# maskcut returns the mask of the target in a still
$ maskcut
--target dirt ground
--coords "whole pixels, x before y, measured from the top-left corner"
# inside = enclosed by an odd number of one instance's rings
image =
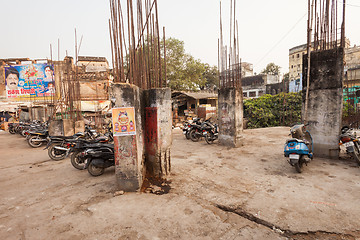
[[[115,190],[114,168],[109,168],[101,177],[91,177],[86,170],[82,171],[73,168],[69,159],[54,162],[48,158],[46,150],[30,148],[22,137],[4,132],[0,133],[0,239],[176,239],[360,239],[360,170],[353,159],[346,158],[335,160],[316,158],[299,175],[286,161],[283,155],[283,148],[289,129],[285,127],[244,130],[244,145],[236,149],[226,148],[217,144],[209,145],[202,141],[196,143],[186,140],[178,128],[173,131],[171,190],[168,194],[158,195],[147,193],[125,193],[124,195],[114,196]]]

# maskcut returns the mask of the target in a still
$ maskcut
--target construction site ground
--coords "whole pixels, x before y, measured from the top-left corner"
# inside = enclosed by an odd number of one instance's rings
[[[108,168],[103,176],[93,177],[85,170],[80,171],[72,167],[69,158],[61,161],[51,161],[43,147],[36,149],[29,147],[24,138],[0,131],[0,239],[148,239],[360,239],[360,169],[354,160],[345,156],[338,160],[333,160],[315,157],[300,175],[287,162],[283,154],[283,144],[288,137],[289,127],[244,130],[243,146],[235,149],[222,146],[217,144],[209,145],[204,141],[194,142],[185,139],[180,129],[173,129],[171,189],[169,193],[161,195],[149,193],[134,193],[116,194],[114,167]]]

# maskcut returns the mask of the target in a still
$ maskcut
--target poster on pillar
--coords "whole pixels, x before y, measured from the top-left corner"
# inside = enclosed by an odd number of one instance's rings
[[[6,95],[8,99],[19,101],[39,100],[50,99],[55,96],[55,90],[54,69],[53,65],[44,63],[45,64],[35,64],[13,65],[5,66],[5,75]]]
[[[121,136],[136,135],[135,111],[135,107],[123,107],[121,108],[113,108],[112,111],[113,132],[114,137],[115,136]]]

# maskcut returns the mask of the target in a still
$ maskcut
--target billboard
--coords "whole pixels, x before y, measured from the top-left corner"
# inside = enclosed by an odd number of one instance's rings
[[[8,99],[17,100],[43,100],[50,99],[55,96],[55,86],[54,69],[53,65],[43,64],[27,64],[25,65],[12,65],[4,67],[5,71],[5,75],[6,95]]]

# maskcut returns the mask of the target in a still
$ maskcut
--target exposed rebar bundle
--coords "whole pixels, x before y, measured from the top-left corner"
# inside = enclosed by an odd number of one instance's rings
[[[59,98],[55,97],[53,99],[53,104],[55,107],[53,114],[52,119],[69,119],[74,122],[82,119],[81,108],[81,96],[80,89],[79,72],[79,68],[77,65],[78,54],[80,47],[80,45],[78,49],[77,39],[76,28],[75,31],[75,67],[73,64],[73,59],[70,57],[65,57],[64,64],[62,67],[63,70],[59,86],[61,88],[56,91],[59,93]],[[81,39],[80,44],[81,46]]]
[[[345,49],[345,10],[346,0],[343,0],[343,8],[342,21],[340,33],[340,43],[338,40],[338,5],[337,0],[308,0],[307,45],[307,57],[306,90],[304,111],[303,120],[306,125],[308,118],[307,113],[308,115],[309,90],[310,84],[311,56],[311,51],[322,51],[336,48],[340,47]],[[314,33],[312,35],[313,27],[315,25]]]
[[[345,0],[343,0],[343,5],[342,22],[340,30],[338,27],[338,21],[339,17],[338,12],[338,0],[312,0],[311,5],[309,0],[308,7],[309,11],[308,26],[308,33],[310,30],[310,38],[308,35],[308,44],[311,44],[311,41],[313,41],[313,51],[332,49],[340,46],[345,48]],[[311,39],[311,33],[313,29],[313,39]]]
[[[218,41],[218,63],[220,84],[220,88],[227,88],[231,87],[236,88],[241,88],[241,77],[242,79],[241,63],[239,51],[238,23],[236,19],[236,0],[231,0],[230,15],[230,38],[229,47],[226,45],[224,45],[222,23],[222,19],[221,0],[220,3],[220,38]]]
[[[164,51],[162,50],[158,19],[158,9],[157,0],[137,0],[135,5],[136,9],[134,9],[134,5],[132,0],[126,0],[126,18],[124,18],[122,5],[120,0],[110,0],[110,4],[111,20],[109,20],[109,26],[111,42],[114,80],[114,82],[130,83],[145,89],[166,87],[165,50],[165,29],[163,29],[164,35]],[[136,10],[136,20],[134,12]]]

